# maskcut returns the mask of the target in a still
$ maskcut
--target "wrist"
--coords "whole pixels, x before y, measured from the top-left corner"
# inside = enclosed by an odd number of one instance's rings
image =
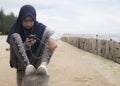
[[[31,46],[28,46],[25,42],[25,46],[28,48]]]
[[[24,46],[25,50],[29,50],[30,47],[25,44],[27,43],[24,43]]]

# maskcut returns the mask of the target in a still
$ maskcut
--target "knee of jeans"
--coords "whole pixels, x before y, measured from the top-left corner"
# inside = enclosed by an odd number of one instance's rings
[[[16,33],[14,33],[10,36],[13,38],[20,37],[20,34]]]
[[[12,42],[16,41],[17,42],[22,42],[22,40],[20,34],[16,33],[13,33],[10,38],[11,43]]]
[[[10,44],[14,45],[15,44],[20,44],[21,45],[22,44],[22,40],[20,34],[16,33],[13,33],[10,37]]]

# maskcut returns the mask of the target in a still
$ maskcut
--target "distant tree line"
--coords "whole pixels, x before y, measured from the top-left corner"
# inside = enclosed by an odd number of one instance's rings
[[[0,35],[7,35],[8,34],[11,27],[13,25],[17,18],[12,11],[9,15],[8,13],[8,15],[4,14],[4,12],[2,8],[0,10]]]

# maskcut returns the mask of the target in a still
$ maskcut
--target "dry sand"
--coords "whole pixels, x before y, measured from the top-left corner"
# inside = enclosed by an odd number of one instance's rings
[[[48,67],[50,75],[50,86],[120,86],[120,65],[116,63],[109,60],[104,59],[103,57],[97,56],[88,52],[81,50],[70,45],[64,42],[60,41],[58,41],[58,47],[55,52]],[[0,74],[0,86],[16,86],[16,71],[14,68],[10,68],[9,63],[9,51],[6,51],[6,48],[9,48],[9,45],[5,42],[6,40],[6,36],[0,36]]]

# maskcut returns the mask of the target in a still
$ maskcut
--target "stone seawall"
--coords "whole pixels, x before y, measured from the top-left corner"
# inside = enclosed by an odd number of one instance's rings
[[[63,36],[61,39],[61,40],[66,42],[76,47],[92,53],[98,55],[99,55],[106,58],[114,61],[118,63],[120,63],[120,42],[113,41],[111,40],[99,39],[95,38],[81,37],[75,36],[77,37],[73,36]]]

